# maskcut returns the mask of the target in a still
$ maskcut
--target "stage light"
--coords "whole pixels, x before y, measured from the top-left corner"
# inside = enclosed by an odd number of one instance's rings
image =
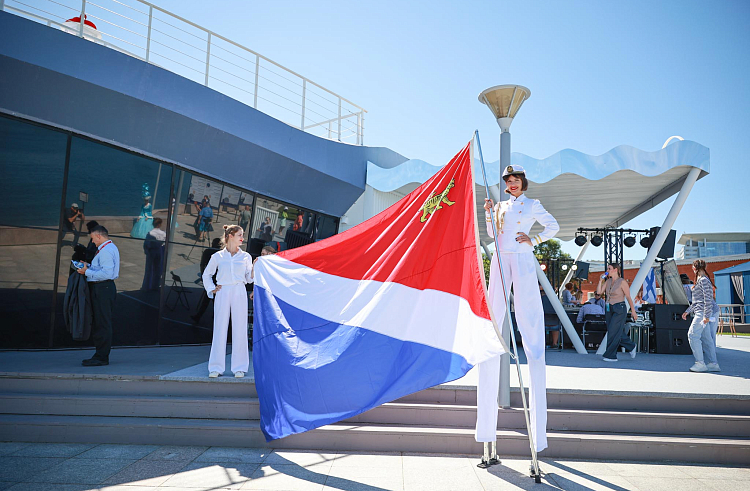
[[[562,265],[562,269],[563,271],[567,271],[568,269],[568,265]]]
[[[575,271],[578,269],[578,265],[576,264],[575,263],[572,267],[572,270]]]
[[[644,248],[649,248],[651,243],[651,239],[650,236],[643,236],[640,241],[640,245]]]
[[[547,265],[545,264],[541,264],[541,266],[540,266],[542,270],[542,271],[546,271],[547,267]]]
[[[601,236],[597,235],[596,235],[591,238],[591,244],[596,247],[598,247],[603,243],[603,239]]]
[[[634,246],[636,242],[636,238],[633,236],[629,236],[625,238],[623,242],[626,247],[630,248]]]
[[[575,244],[580,247],[581,247],[586,244],[587,240],[587,237],[584,235],[580,235],[575,238]]]

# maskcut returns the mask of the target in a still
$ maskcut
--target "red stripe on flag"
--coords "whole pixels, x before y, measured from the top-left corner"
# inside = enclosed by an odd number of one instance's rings
[[[287,259],[325,273],[352,279],[399,283],[417,289],[432,289],[460,296],[467,300],[476,315],[490,320],[483,288],[483,275],[479,268],[479,264],[474,222],[476,218],[473,176],[471,166],[471,145],[467,144],[447,165],[421,186],[389,208],[360,225],[325,240],[300,248],[285,251],[279,254]],[[425,204],[432,196],[434,202],[425,210]],[[452,180],[454,185],[445,192]],[[420,222],[424,215],[426,222]]]

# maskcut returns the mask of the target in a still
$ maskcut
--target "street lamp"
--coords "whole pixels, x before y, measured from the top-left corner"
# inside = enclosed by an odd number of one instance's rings
[[[491,111],[501,129],[500,142],[500,176],[502,176],[502,170],[510,165],[511,150],[511,142],[509,130],[511,123],[524,102],[530,97],[531,93],[528,88],[518,85],[498,85],[487,89],[480,93],[478,97],[479,101],[487,106]],[[506,353],[501,356],[500,385],[498,400],[499,407],[510,407],[510,356]],[[503,329],[503,340],[510,345],[510,329]],[[504,195],[503,187],[500,180],[498,184],[499,192],[498,196],[501,200]],[[542,271],[546,270],[546,265],[542,265]],[[493,445],[493,456],[495,450]],[[506,313],[507,317],[511,313]]]
[[[509,130],[511,123],[525,101],[530,97],[531,93],[528,88],[518,85],[499,85],[484,90],[478,97],[479,101],[487,106],[491,111],[501,129],[500,142],[500,176],[502,176],[502,170],[510,164],[511,147]],[[502,193],[502,187],[499,182],[498,185]]]

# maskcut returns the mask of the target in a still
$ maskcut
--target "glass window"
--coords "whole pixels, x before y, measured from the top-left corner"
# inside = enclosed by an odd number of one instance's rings
[[[275,201],[269,198],[258,197],[252,228],[253,232],[248,247],[248,252],[255,256],[260,254],[261,249],[266,245],[270,245],[279,251],[299,247],[314,242],[317,234],[319,216],[313,212]]]
[[[211,343],[213,320],[213,307],[203,288],[201,275],[212,254],[218,250],[224,225],[240,224],[248,235],[252,215],[253,195],[206,178],[178,169],[176,173],[175,185],[176,201],[172,224],[166,273],[164,303],[162,311],[161,344]]]
[[[64,294],[71,271],[70,261],[77,248],[79,253],[88,254],[87,261],[91,260],[97,248],[89,240],[87,226],[92,220],[105,227],[120,253],[120,265],[119,276],[115,281],[117,293],[113,316],[113,345],[143,345],[156,344],[162,279],[165,256],[166,226],[172,176],[172,166],[88,140],[72,137],[65,206],[62,211],[64,218],[72,215],[73,205],[78,207],[80,215],[68,225],[64,219],[63,236],[60,251],[60,272],[58,280],[58,299]],[[56,345],[78,345],[65,330],[61,314],[56,322]]]
[[[3,348],[16,347],[48,347],[50,340],[51,318],[54,284],[54,274],[67,141],[67,134],[0,116],[0,173],[3,177],[3,211],[0,215],[0,285],[1,291],[0,314],[3,319],[0,330],[0,344]]]

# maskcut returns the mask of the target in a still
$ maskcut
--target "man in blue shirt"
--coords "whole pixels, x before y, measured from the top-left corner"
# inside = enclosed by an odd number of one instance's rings
[[[604,300],[598,292],[595,292],[594,297],[594,303],[599,306],[604,310],[605,308],[605,302]]]
[[[100,225],[91,230],[91,240],[97,247],[97,252],[90,264],[85,264],[77,272],[86,276],[89,287],[92,307],[92,338],[96,348],[96,352],[93,357],[82,361],[82,366],[103,366],[109,364],[109,354],[111,349],[113,329],[112,324],[112,314],[117,291],[114,281],[119,276],[120,260],[119,250],[109,238],[107,229]]]
[[[576,319],[577,323],[582,323],[586,315],[592,314],[599,315],[605,315],[604,309],[596,302],[596,298],[592,296],[581,308]]]

